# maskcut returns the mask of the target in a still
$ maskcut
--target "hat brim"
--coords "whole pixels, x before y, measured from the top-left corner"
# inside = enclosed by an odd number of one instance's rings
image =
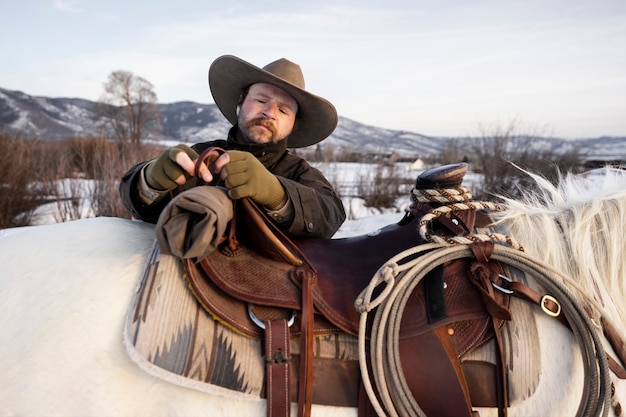
[[[211,92],[216,105],[229,122],[236,125],[238,118],[236,110],[240,96],[243,90],[254,83],[267,83],[281,88],[295,99],[299,107],[299,119],[295,128],[287,139],[287,148],[300,148],[315,144],[325,139],[336,129],[338,117],[335,107],[325,99],[310,93],[264,70],[234,56],[226,55],[216,59],[209,69],[208,80]]]

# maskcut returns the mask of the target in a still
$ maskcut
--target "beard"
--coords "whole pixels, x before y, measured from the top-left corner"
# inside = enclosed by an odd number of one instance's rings
[[[271,120],[260,117],[258,118],[254,118],[240,123],[240,129],[246,139],[253,143],[274,143],[284,138],[278,137],[275,124]],[[261,126],[268,130],[269,132],[263,130],[261,133],[255,133],[253,129],[257,126]]]

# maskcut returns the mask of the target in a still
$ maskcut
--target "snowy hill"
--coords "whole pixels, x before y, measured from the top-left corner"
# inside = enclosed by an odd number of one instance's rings
[[[84,99],[68,98],[51,98],[31,96],[22,92],[8,90],[0,88],[0,130],[10,133],[15,133],[25,137],[46,140],[56,140],[76,136],[96,136],[104,133],[93,118],[93,110],[96,103]],[[344,148],[357,150],[363,153],[384,153],[393,151],[403,157],[412,158],[440,154],[453,141],[461,138],[430,137],[417,133],[379,128],[341,117],[338,127],[328,140],[323,142],[323,146],[331,145],[336,149]],[[160,104],[162,129],[160,138],[169,141],[194,143],[224,137],[230,126],[214,104],[203,104],[192,102],[177,102],[166,104]],[[551,148],[558,152],[574,148],[581,149],[587,159],[603,161],[612,160],[626,160],[626,137],[604,137],[573,140],[567,140],[555,138],[535,139],[529,145],[536,149]]]

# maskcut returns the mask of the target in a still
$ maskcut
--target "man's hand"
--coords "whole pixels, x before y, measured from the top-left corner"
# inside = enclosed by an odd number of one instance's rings
[[[227,154],[221,156],[215,163],[216,172],[220,172],[221,176],[229,190],[229,196],[233,199],[239,199],[244,197],[248,197],[269,209],[274,209],[279,206],[285,197],[285,192],[282,185],[274,175],[266,169],[258,159],[250,153],[241,151],[227,151]]]
[[[158,190],[171,190],[184,183],[194,175],[195,165],[194,161],[198,158],[198,154],[187,145],[181,144],[166,150],[155,160],[149,163],[145,170],[145,178],[148,185],[152,188]],[[213,178],[208,168],[203,164],[198,171],[204,181],[210,182]]]

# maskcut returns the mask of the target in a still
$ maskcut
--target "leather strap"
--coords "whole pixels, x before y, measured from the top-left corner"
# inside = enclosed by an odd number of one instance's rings
[[[608,340],[622,364],[626,364],[626,344],[621,337],[619,332],[614,328],[608,320],[601,318],[601,322],[604,334]],[[620,379],[626,379],[626,369],[616,360],[609,355],[608,354],[609,366]]]
[[[522,282],[514,281],[507,284],[507,289],[513,291],[512,295],[513,295],[531,302],[541,307],[545,311],[550,312],[552,316],[556,318],[569,328],[569,325],[564,315],[560,313],[560,306],[553,298],[542,295],[523,283]]]
[[[315,274],[311,274],[306,270],[302,269],[297,272],[300,275],[302,292],[301,342],[300,351],[301,358],[300,367],[298,389],[298,416],[303,417],[307,417],[311,415],[313,387],[313,365],[314,319],[313,288],[317,278]]]
[[[472,409],[470,396],[466,381],[464,377],[460,362],[457,356],[456,356],[452,342],[446,326],[440,326],[434,331],[441,344],[446,351],[452,367],[457,377],[458,385],[462,392],[465,399],[465,405],[460,407],[455,413],[456,416],[462,416],[468,414],[474,416],[474,412]]]
[[[571,328],[565,316],[560,311],[560,307],[554,298],[542,295],[521,282],[514,281],[507,284],[507,290],[512,291],[512,295],[519,297],[540,306],[544,311],[557,319],[569,329]],[[603,332],[609,342],[622,362],[626,364],[626,346],[623,341],[619,338],[618,333],[606,320],[601,320],[602,324]],[[619,379],[626,379],[626,369],[617,360],[607,353],[607,360],[610,368]],[[590,310],[586,310],[589,315],[593,319],[592,315]]]
[[[506,378],[506,371],[503,344],[499,327],[499,320],[511,320],[510,313],[506,307],[499,305],[496,300],[492,284],[497,278],[498,272],[493,269],[493,264],[480,264],[484,269],[481,274],[474,270],[471,275],[472,281],[481,291],[485,305],[491,315],[491,321],[494,331],[496,346],[496,367],[498,371],[496,374],[496,396],[498,403],[498,415],[501,417],[506,417],[508,413],[508,390]],[[487,250],[488,255],[484,259],[488,261],[491,254],[491,249]],[[472,249],[476,255],[476,252],[473,244]]]
[[[358,410],[357,417],[377,417],[377,414],[368,396],[362,380],[360,380],[359,385]],[[370,367],[370,365],[368,362],[367,366]]]
[[[492,255],[495,243],[492,241],[483,241],[479,242],[475,242],[470,245],[470,248],[474,256],[477,260],[479,262],[486,264],[488,263]]]
[[[400,353],[400,361],[405,380],[413,396],[426,416],[436,415],[462,417],[472,417],[471,401],[468,388],[464,376],[446,325],[442,325],[431,331],[400,339],[398,348]],[[431,390],[432,386],[440,388]]]
[[[286,320],[281,320],[265,321],[265,328],[266,376],[267,417],[290,417],[290,379],[291,357],[289,345],[290,341],[289,326]]]
[[[506,417],[508,414],[508,408],[509,404],[507,380],[506,369],[506,360],[504,354],[504,348],[502,340],[502,336],[498,324],[498,320],[492,316],[492,323],[494,330],[496,349],[496,367],[497,371],[496,378],[496,397],[498,404],[498,415],[501,417]]]

